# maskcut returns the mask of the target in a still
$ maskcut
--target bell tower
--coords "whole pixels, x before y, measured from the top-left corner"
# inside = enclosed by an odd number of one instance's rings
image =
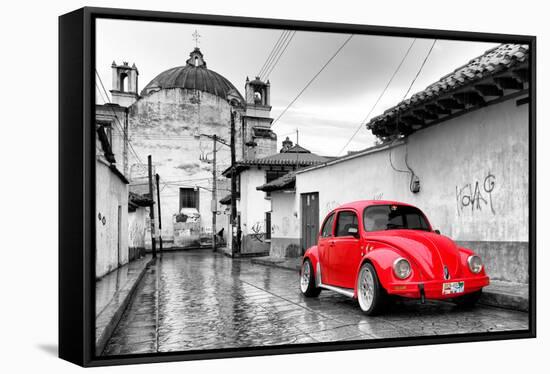
[[[112,70],[112,89],[110,90],[112,97],[112,102],[121,106],[127,107],[134,103],[139,98],[138,91],[138,77],[139,73],[135,64],[129,67],[128,62],[125,62],[121,65],[117,65],[114,60],[111,66]]]
[[[245,90],[246,110],[243,119],[246,151],[245,156],[246,159],[264,157],[276,153],[276,147],[277,139],[276,135],[271,129],[271,124],[274,120],[270,116],[271,107],[270,102],[270,81],[264,82],[258,77],[251,81],[246,77]]]

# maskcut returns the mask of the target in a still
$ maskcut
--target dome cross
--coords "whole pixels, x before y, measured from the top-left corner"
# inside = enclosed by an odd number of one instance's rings
[[[192,35],[193,39],[195,42],[196,48],[198,48],[199,40],[201,36],[198,32],[196,29]]]

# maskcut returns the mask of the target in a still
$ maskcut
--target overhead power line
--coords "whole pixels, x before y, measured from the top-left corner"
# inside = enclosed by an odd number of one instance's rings
[[[279,120],[288,110],[298,99],[307,89],[313,82],[324,70],[340,52],[345,46],[353,37],[355,35],[351,34],[327,61],[316,74],[312,77],[301,91],[297,95],[287,106],[272,123],[272,128]]]
[[[282,40],[285,39],[290,32],[289,30],[283,30],[280,35],[267,58],[262,67],[258,73],[258,76],[262,76],[262,75],[266,70],[269,65],[270,65],[273,58],[278,52],[279,51],[282,44]]]
[[[263,79],[265,81],[269,79],[271,73],[274,69],[278,63],[280,59],[290,44],[296,33],[296,31],[293,31],[286,42],[286,43],[276,59],[267,72],[265,72]]]
[[[372,113],[386,92],[388,88],[399,71],[410,52],[412,48],[416,41],[415,38],[411,43],[403,57],[387,83],[375,102],[364,119],[360,123],[356,130],[346,143],[338,153],[337,156],[339,156],[351,142],[363,126],[365,122],[369,119]]]
[[[429,57],[437,41],[437,39],[435,39],[432,44],[420,67],[416,75],[412,81],[408,89],[402,99],[402,100],[406,100],[405,99],[411,90],[413,86],[421,72],[425,65],[425,64]]]

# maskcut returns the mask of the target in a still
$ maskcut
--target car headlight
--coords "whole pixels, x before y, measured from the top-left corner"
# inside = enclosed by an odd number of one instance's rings
[[[470,255],[467,260],[470,271],[476,274],[481,272],[481,271],[483,267],[482,261],[480,257],[476,255]]]
[[[403,279],[407,278],[411,273],[411,268],[410,264],[406,259],[402,258],[399,258],[394,261],[393,265],[393,269],[394,273],[398,278]]]

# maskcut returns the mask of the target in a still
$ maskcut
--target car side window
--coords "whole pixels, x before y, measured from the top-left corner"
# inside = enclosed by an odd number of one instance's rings
[[[356,213],[349,211],[341,211],[338,215],[336,226],[336,236],[350,236],[349,230],[351,227],[358,228],[358,219]]]
[[[323,226],[321,236],[324,237],[328,237],[332,236],[332,230],[334,218],[334,213],[327,218]]]

